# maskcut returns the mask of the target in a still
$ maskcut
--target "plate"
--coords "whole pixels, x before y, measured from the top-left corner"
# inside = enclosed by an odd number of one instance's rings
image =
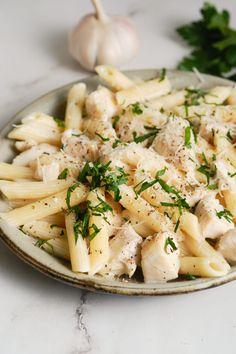
[[[70,269],[70,265],[61,260],[56,258],[37,247],[35,247],[32,238],[22,234],[18,229],[1,220],[0,223],[0,237],[5,244],[19,257],[24,261],[46,275],[70,285],[88,290],[99,291],[116,294],[131,295],[165,295],[192,292],[217,286],[236,279],[236,266],[233,266],[228,274],[222,277],[216,278],[201,278],[189,281],[178,280],[165,283],[147,284],[133,280],[112,280],[103,278],[99,276],[89,276],[85,274],[75,274]],[[0,156],[3,161],[8,162],[12,159],[15,153],[13,148],[14,146],[12,142],[6,138],[8,133],[12,128],[12,124],[16,124],[20,122],[22,118],[34,111],[41,111],[50,115],[63,118],[65,110],[67,94],[70,87],[78,81],[72,83],[54,90],[38,99],[23,109],[14,116],[0,133]],[[184,87],[193,85],[203,88],[210,88],[217,85],[226,85],[233,86],[234,83],[224,79],[207,75],[201,75],[203,82],[199,82],[199,78],[195,73],[175,71],[169,70],[168,76],[174,88],[179,89]],[[158,76],[160,70],[150,69],[125,72],[128,76],[134,79],[142,79],[147,80]],[[89,90],[94,90],[100,82],[98,76],[94,76],[79,80],[86,83]]]

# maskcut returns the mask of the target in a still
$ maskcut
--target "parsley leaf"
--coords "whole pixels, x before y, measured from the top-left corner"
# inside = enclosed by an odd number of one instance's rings
[[[143,135],[137,136],[137,133],[135,132],[133,132],[133,138],[135,143],[137,144],[142,142],[150,138],[154,139],[160,130],[161,129],[159,129],[155,127],[144,126],[145,129],[151,131],[148,133]]]
[[[56,117],[53,117],[54,121],[57,123],[58,127],[63,128],[65,128],[65,122],[63,120]]]
[[[166,68],[162,68],[164,69],[161,69],[160,74],[159,82],[163,81],[165,79],[166,75]]]
[[[96,135],[104,142],[106,142],[110,140],[109,138],[104,137],[98,133],[95,133],[95,135]]]
[[[59,180],[66,179],[68,176],[69,171],[68,168],[65,168],[58,176],[58,178]]]
[[[120,119],[120,117],[118,116],[116,116],[112,118],[112,127],[115,129]]]
[[[137,102],[130,105],[132,109],[132,111],[133,113],[139,115],[143,113],[143,111],[140,106],[139,102]]]
[[[70,201],[72,192],[78,187],[79,187],[80,183],[81,182],[76,182],[76,183],[69,187],[67,191],[66,202],[66,203],[68,207],[68,209],[71,209]]]
[[[177,247],[174,242],[172,238],[171,237],[167,237],[165,241],[164,249],[167,254],[167,247],[170,246],[171,253],[172,252],[173,252],[177,250]]]
[[[229,210],[225,209],[222,211],[217,212],[216,210],[216,214],[219,219],[224,218],[229,222],[231,223],[232,222],[233,224],[233,216],[231,212]]]
[[[230,73],[231,70],[236,67],[236,57],[235,53],[236,47],[236,30],[230,27],[230,15],[227,10],[219,11],[217,9],[213,4],[206,2],[200,10],[201,16],[199,20],[180,27],[176,30],[179,34],[193,49],[189,56],[182,59],[178,66],[179,70],[185,70],[190,71],[194,68],[197,68],[200,72],[214,74],[212,75],[222,76],[227,73]],[[235,80],[236,78],[233,74],[231,78]]]
[[[53,253],[53,247],[49,242],[49,240],[39,239],[39,241],[38,239],[34,245],[35,245],[35,246],[43,249],[46,250],[45,247],[46,246],[48,246],[48,250],[52,253]]]

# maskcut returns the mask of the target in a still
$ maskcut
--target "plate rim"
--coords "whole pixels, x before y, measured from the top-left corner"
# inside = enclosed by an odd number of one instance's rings
[[[122,281],[119,286],[113,284],[109,285],[96,282],[96,277],[94,281],[75,278],[62,273],[44,264],[33,257],[13,242],[0,226],[0,239],[14,254],[24,262],[45,275],[74,287],[95,292],[134,296],[152,296],[169,295],[184,294],[204,290],[222,285],[229,282],[236,280],[236,269],[222,277],[216,278],[201,278],[198,284],[193,281],[188,281],[189,284],[173,288],[137,288],[122,287]],[[45,93],[32,101],[26,105],[11,117],[1,128],[1,130],[7,130],[8,126],[26,110],[31,106],[49,96],[56,94],[57,92],[69,89],[72,85],[82,81],[93,80],[98,79],[98,75],[90,75],[76,80],[61,86],[57,87],[52,90]],[[231,86],[236,84],[230,80],[211,75],[201,73],[202,77],[216,80]],[[139,72],[160,72],[160,69],[154,68],[146,68],[144,69],[128,70],[122,71],[128,75]],[[168,69],[167,72],[172,74],[183,75],[196,76],[196,73]]]

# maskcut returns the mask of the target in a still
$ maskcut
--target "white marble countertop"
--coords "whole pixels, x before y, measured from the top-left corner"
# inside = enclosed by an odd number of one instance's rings
[[[236,290],[236,281],[218,288],[187,295],[150,298],[133,298],[89,293],[75,289],[50,279],[31,268],[16,257],[0,242],[0,354],[75,354],[90,353],[115,354],[128,353],[132,354],[173,353],[187,354],[210,353],[219,354],[223,352],[229,354],[236,352],[236,308],[235,304]],[[25,0],[0,0],[0,121],[1,127],[18,110],[31,101],[49,90],[87,75],[68,55],[66,43],[66,36],[72,25],[84,14],[91,10],[90,2],[83,0],[43,0],[39,1]],[[174,67],[187,50],[179,40],[174,30],[179,25],[197,17],[199,8],[203,1],[196,0],[144,0],[113,1],[103,0],[110,13],[130,14],[140,33],[142,50],[133,62],[124,68]],[[233,0],[212,1],[231,10],[232,22],[236,28],[236,6]]]

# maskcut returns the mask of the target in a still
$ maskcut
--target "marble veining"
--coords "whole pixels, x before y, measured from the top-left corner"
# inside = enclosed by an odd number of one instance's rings
[[[91,337],[89,333],[88,326],[85,319],[86,315],[87,301],[88,291],[83,290],[82,289],[80,298],[80,302],[77,308],[76,307],[75,315],[77,324],[76,327],[82,339],[83,344],[81,348],[80,347],[76,353],[77,354],[83,354],[90,353],[92,349]]]

